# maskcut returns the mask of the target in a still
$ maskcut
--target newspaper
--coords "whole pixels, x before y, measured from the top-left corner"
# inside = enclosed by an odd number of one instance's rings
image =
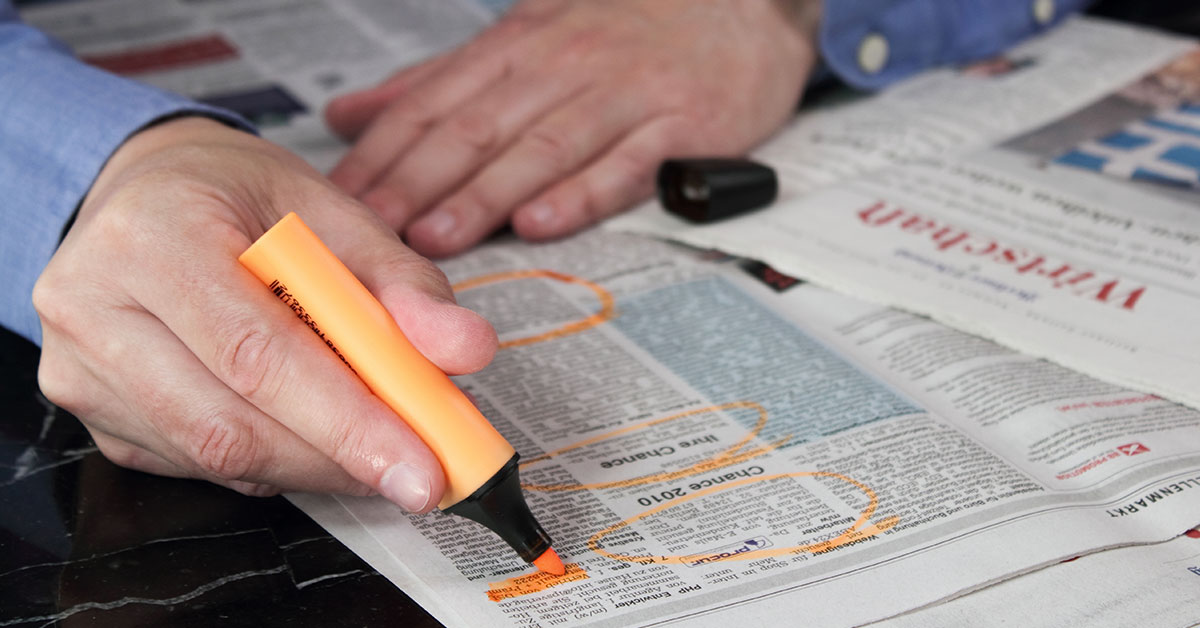
[[[722,625],[759,619],[816,625],[857,625],[921,608],[1021,573],[1104,548],[1168,540],[1200,521],[1199,412],[1095,379],[921,318],[792,280],[767,267],[703,257],[667,243],[596,231],[560,243],[533,245],[499,240],[443,265],[462,302],[488,316],[504,343],[492,367],[457,380],[523,455],[524,491],[570,569],[561,579],[536,574],[479,525],[446,515],[409,516],[383,500],[296,494],[288,497],[447,625]],[[319,112],[331,94],[377,81],[400,64],[438,52],[486,24],[488,14],[472,2],[138,2],[115,1],[35,7],[25,17],[66,40],[96,65],[238,110],[264,125],[264,133],[324,169],[345,149],[320,126]],[[812,190],[839,177],[987,143],[1047,121],[1046,111],[1073,109],[1150,67],[1116,49],[1132,42],[1158,63],[1178,53],[1175,41],[1080,19],[1058,33],[1084,53],[1072,57],[1048,40],[1028,45],[1040,55],[1024,76],[1058,67],[1063,88],[1039,104],[1017,93],[1017,80],[988,96],[1030,105],[1013,119],[973,125],[949,103],[953,84],[974,78],[944,73],[878,97],[904,126],[905,143],[869,127],[868,103],[819,110],[824,134],[809,143],[848,171],[813,175]],[[920,117],[919,94],[941,89],[937,116]],[[1067,68],[1085,59],[1097,72],[1067,78]],[[955,605],[987,603],[986,591],[951,602]]]
[[[923,158],[985,148],[1080,108],[1168,61],[1192,45],[1186,39],[1088,17],[1074,17],[1050,32],[1021,43],[1004,56],[963,67],[930,70],[874,95],[850,95],[844,90],[818,97],[788,127],[756,152],[756,156],[781,170],[789,195],[796,196],[860,175]]]
[[[1024,134],[994,149],[932,152],[806,193],[807,179],[793,184],[789,168],[783,168],[783,192],[776,206],[743,218],[706,226],[690,226],[652,206],[610,223],[612,228],[652,234],[764,260],[780,270],[883,303],[907,309],[1115,383],[1200,408],[1200,328],[1192,323],[1200,305],[1200,57],[1194,42],[1163,39],[1163,50],[1173,50],[1172,62],[1123,89],[1111,84],[1103,97],[1074,106],[1071,113],[1023,130]],[[1028,71],[1012,63],[1008,74],[993,80]],[[768,146],[766,158],[784,159],[779,151]],[[992,112],[984,107],[978,118],[986,121]],[[1157,37],[1136,31],[1126,36]]]
[[[328,101],[338,94],[375,85],[401,67],[443,52],[470,38],[492,20],[492,13],[474,0],[256,0],[252,2],[233,0],[97,0],[40,4],[22,11],[23,20],[63,40],[85,61],[109,71],[241,113],[257,125],[264,137],[294,150],[322,172],[329,171],[346,149],[326,128],[321,114]]]
[[[624,626],[680,622],[701,627],[799,616],[805,625],[856,626],[936,603],[1002,579],[1100,549],[1172,539],[1200,521],[1200,412],[1104,382],[917,316],[844,296],[749,264],[706,262],[669,244],[593,231],[564,242],[536,246],[498,241],[443,265],[461,301],[495,322],[503,347],[487,370],[456,379],[523,456],[522,478],[528,499],[569,569],[561,579],[535,573],[481,526],[447,515],[409,516],[383,499],[296,495],[294,501],[447,625]]]
[[[1200,597],[1195,595],[1195,584],[1200,576],[1200,531],[1194,530],[1167,543],[1116,549],[1087,556],[1003,582],[972,594],[875,624],[871,628],[940,628],[1021,626],[1025,628],[1093,628],[1097,626],[1194,626],[1200,616]]]

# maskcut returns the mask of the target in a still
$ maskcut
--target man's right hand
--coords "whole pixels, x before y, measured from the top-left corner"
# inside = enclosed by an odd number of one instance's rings
[[[419,350],[449,374],[472,372],[488,364],[496,348],[496,334],[483,318],[455,304],[445,277],[430,263],[406,248],[373,212],[340,192],[299,159],[270,143],[204,118],[183,118],[154,126],[130,138],[108,161],[81,207],[77,220],[38,282],[33,298],[45,332],[38,380],[46,397],[81,418],[103,454],[120,465],[163,475],[206,479],[252,495],[294,490],[364,494],[378,492],[411,512],[425,512],[438,503],[445,484],[439,462],[410,428],[374,395],[285,307],[236,261],[237,256],[287,211],[297,212],[380,300]]]

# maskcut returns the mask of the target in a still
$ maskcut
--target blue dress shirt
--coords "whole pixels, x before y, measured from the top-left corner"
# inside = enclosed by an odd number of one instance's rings
[[[208,115],[247,129],[248,125],[232,114],[196,103],[182,97],[102,72],[77,61],[63,45],[20,21],[10,1],[0,0],[0,268],[4,274],[0,287],[0,324],[40,345],[42,328],[31,301],[33,285],[57,247],[64,228],[110,155],[132,134],[158,120],[184,114]]]
[[[40,344],[41,327],[31,302],[33,285],[58,245],[63,230],[109,156],[133,133],[161,119],[188,114],[208,115],[249,129],[237,116],[135,82],[115,77],[80,63],[62,45],[20,21],[10,0],[0,0],[0,270],[0,324]],[[1051,26],[1065,15],[1086,5],[1088,0],[825,0],[819,42],[823,61],[832,72],[850,84],[866,88],[878,88],[933,65],[962,62],[995,54],[1021,38]],[[483,0],[494,9],[503,9],[509,0]]]
[[[1051,27],[1071,13],[1082,10],[1094,0],[824,0],[819,36],[819,46],[823,62],[837,77],[858,88],[877,89],[930,67],[981,59],[998,54],[1021,39]]]

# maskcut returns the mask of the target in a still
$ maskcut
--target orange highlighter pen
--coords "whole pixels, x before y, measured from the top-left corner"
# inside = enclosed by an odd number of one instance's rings
[[[530,511],[521,490],[517,466],[519,455],[449,378],[410,343],[385,308],[295,213],[289,213],[257,240],[237,259],[294,311],[350,367],[375,395],[393,409],[426,443],[439,460],[446,478],[446,492],[438,506],[442,511],[472,519],[497,533],[526,561],[549,573],[561,575],[565,570],[548,537]]]

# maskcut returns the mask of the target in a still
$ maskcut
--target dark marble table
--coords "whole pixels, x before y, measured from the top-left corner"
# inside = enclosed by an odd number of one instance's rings
[[[221,626],[436,626],[440,625],[404,594],[283,498],[250,498],[207,483],[157,477],[117,467],[102,457],[77,419],[48,403],[36,389],[37,348],[0,328],[0,518],[0,628],[58,626],[120,627]]]
[[[283,498],[249,498],[206,483],[156,477],[119,468],[101,456],[78,421],[41,398],[36,385],[37,348],[0,328],[0,615],[0,628],[58,626],[120,627],[223,626],[439,626],[437,622],[401,592]],[[1159,0],[1134,3],[1126,0],[1099,0],[1095,13],[1142,22],[1196,36],[1200,35],[1200,12],[1191,0]]]

